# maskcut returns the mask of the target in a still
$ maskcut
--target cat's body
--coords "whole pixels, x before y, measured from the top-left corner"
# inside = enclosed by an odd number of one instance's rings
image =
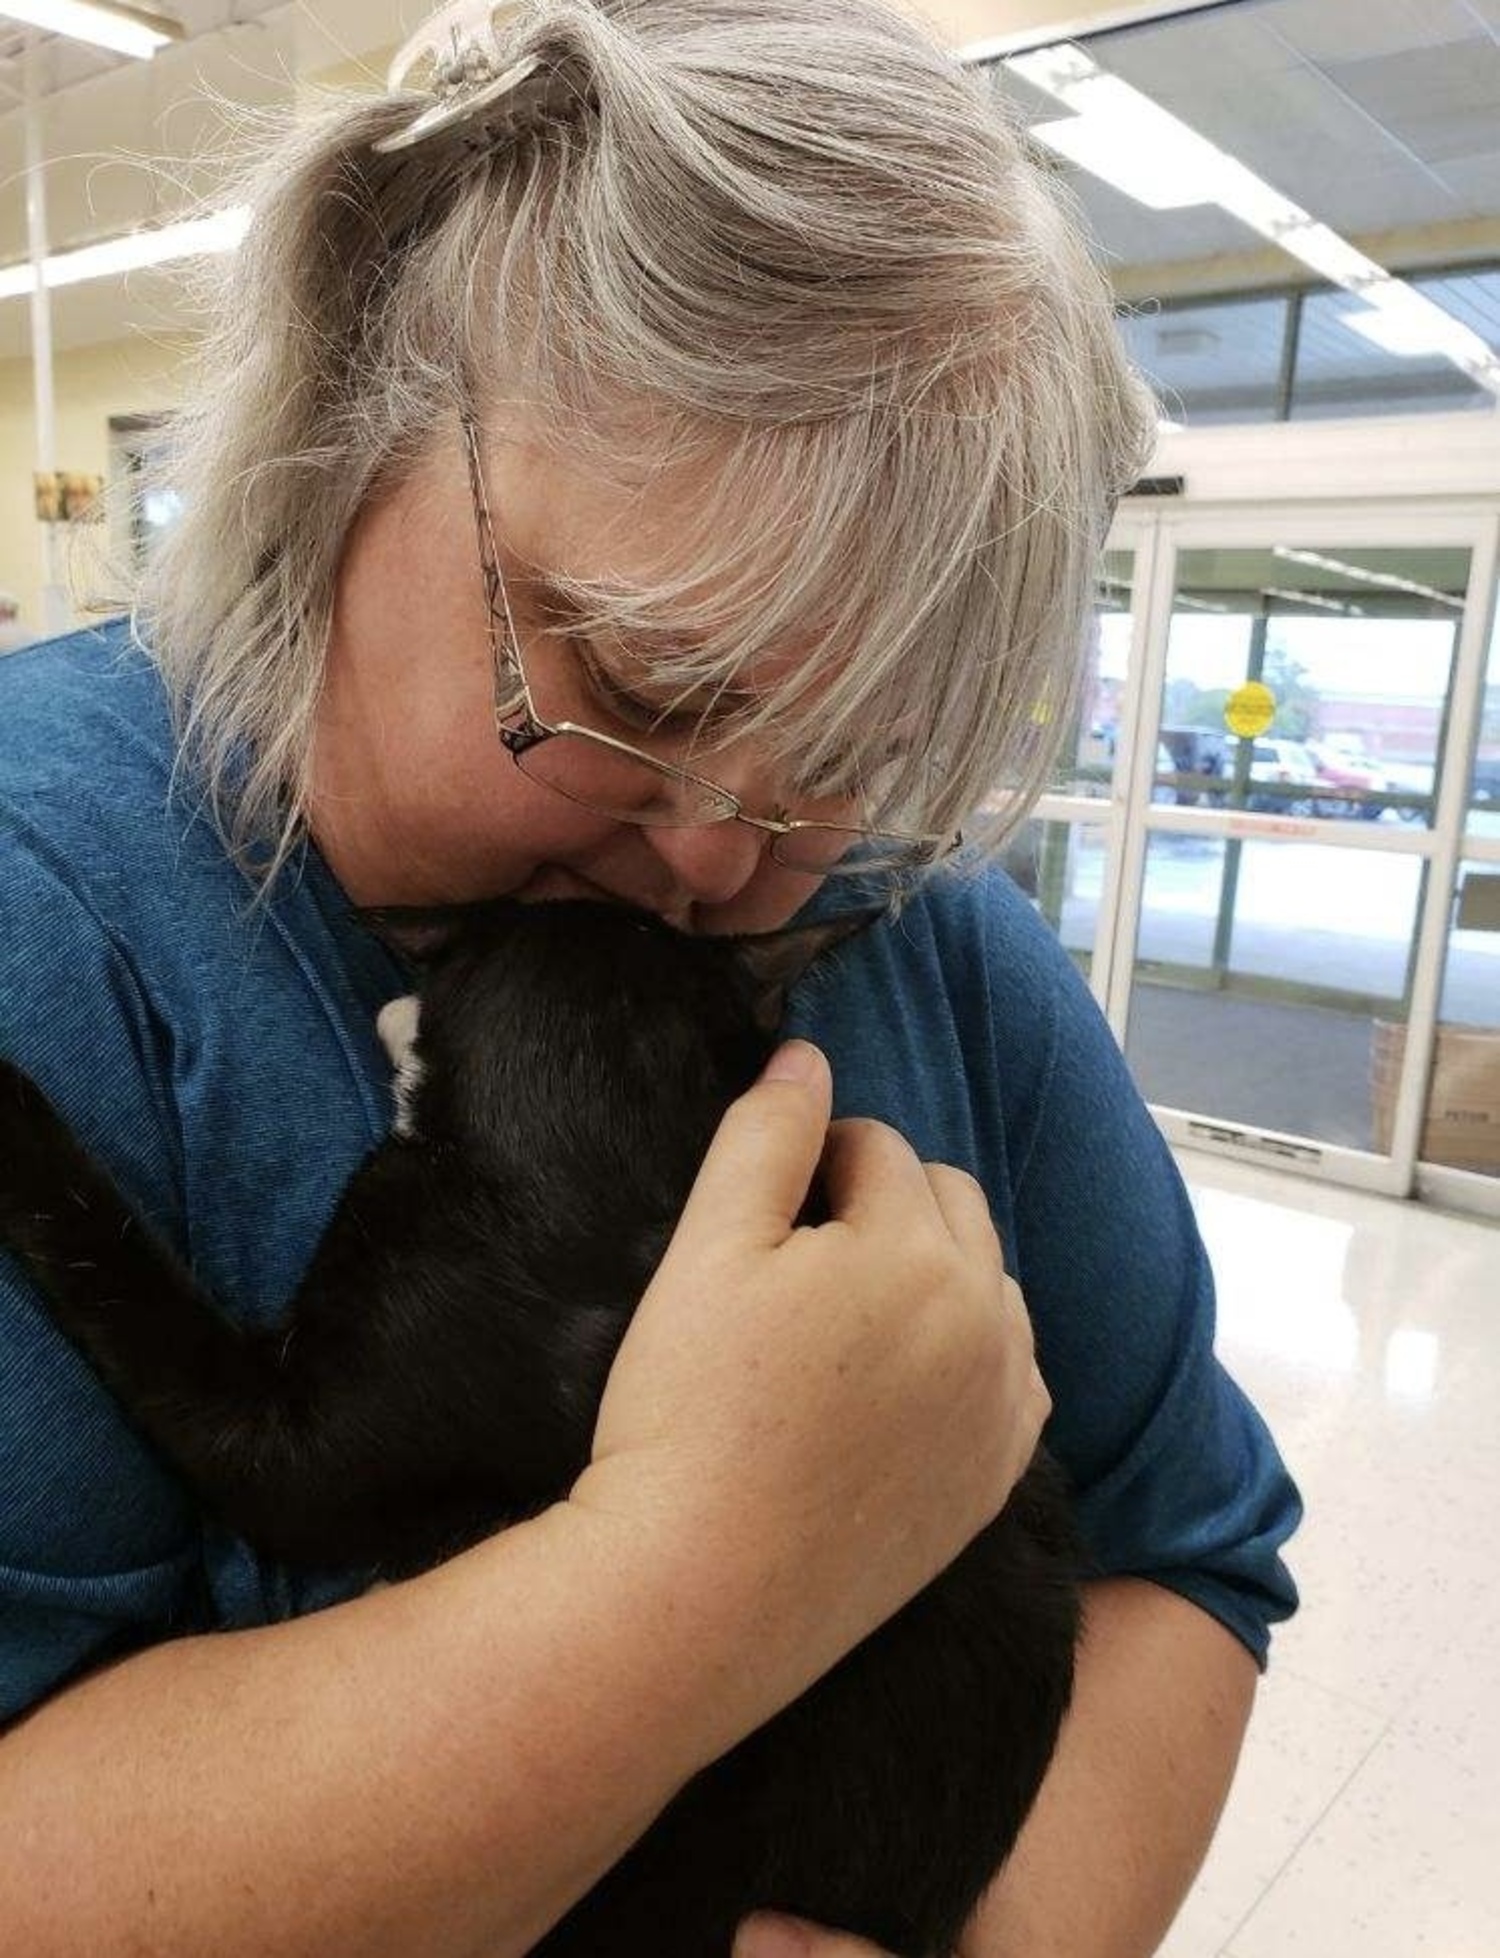
[[[58,1323],[205,1506],[271,1558],[402,1576],[560,1498],[586,1464],[602,1384],[635,1304],[654,1270],[720,1115],[763,1065],[784,986],[819,948],[803,934],[736,942],[685,938],[645,915],[607,905],[472,906],[434,935],[421,989],[420,1070],[407,1080],[403,1125],[355,1175],[281,1326],[264,1333],[233,1328],[138,1222],[26,1077],[0,1062],[0,1238],[29,1268]],[[1055,1470],[1040,1456],[1002,1514],[943,1576],[792,1706],[690,1784],[639,1845],[536,1948],[546,1958],[726,1958],[738,1920],[753,1907],[776,1907],[861,1933],[906,1958],[946,1955],[985,1882],[1007,1853],[1049,1760],[1070,1690],[1077,1621],[1074,1542]]]

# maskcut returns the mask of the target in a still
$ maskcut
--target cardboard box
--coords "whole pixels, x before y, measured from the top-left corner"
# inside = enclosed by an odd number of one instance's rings
[[[1439,1024],[1419,1152],[1420,1160],[1500,1175],[1500,1028]],[[1371,1080],[1376,1148],[1385,1152],[1390,1148],[1397,1091],[1406,1045],[1406,1025],[1376,1020],[1372,1024]]]

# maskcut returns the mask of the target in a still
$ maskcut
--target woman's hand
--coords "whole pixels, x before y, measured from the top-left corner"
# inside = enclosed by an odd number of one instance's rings
[[[767,1913],[759,1913],[744,1922],[734,1944],[732,1958],[890,1958],[882,1949],[850,1935],[828,1931],[800,1920]]]
[[[592,1462],[569,1499],[627,1526],[621,1554],[669,1554],[685,1638],[714,1640],[725,1658],[721,1687],[726,1746],[785,1704],[933,1578],[1000,1509],[1034,1450],[1049,1404],[1034,1364],[1030,1327],[977,1183],[957,1169],[922,1164],[896,1132],[869,1120],[828,1124],[832,1085],[821,1053],[792,1042],[726,1114],[667,1253],[615,1360],[597,1425]],[[795,1223],[821,1155],[830,1220],[813,1228]]]

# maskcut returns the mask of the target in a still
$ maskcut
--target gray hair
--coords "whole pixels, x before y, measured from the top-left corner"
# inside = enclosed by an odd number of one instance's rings
[[[414,94],[339,102],[296,129],[262,163],[247,239],[225,272],[196,397],[179,419],[171,466],[185,509],[145,570],[135,626],[165,674],[190,761],[233,848],[273,869],[302,834],[314,721],[343,545],[358,511],[454,436],[467,392],[489,420],[518,407],[571,457],[638,475],[644,426],[653,470],[689,467],[708,482],[670,577],[648,587],[579,586],[571,593],[597,627],[676,640],[658,668],[670,686],[725,688],[746,662],[777,646],[818,648],[728,730],[760,734],[807,794],[836,787],[864,795],[873,819],[947,831],[1006,788],[992,831],[1003,835],[1042,785],[1076,703],[1098,550],[1114,504],[1147,455],[1153,412],[1121,349],[1107,289],[1066,210],[981,78],[964,72],[911,21],[871,0],[540,0],[496,29],[502,62],[531,61],[549,83],[478,144],[464,127],[381,152],[427,102]]]

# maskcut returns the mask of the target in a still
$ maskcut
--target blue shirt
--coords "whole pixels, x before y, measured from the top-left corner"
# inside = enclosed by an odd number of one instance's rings
[[[274,1319],[290,1296],[350,1174],[389,1126],[388,1068],[373,1031],[376,1010],[404,984],[396,962],[355,922],[332,874],[308,848],[261,906],[173,765],[173,741],[160,680],[118,622],[0,662],[0,1048],[38,1080],[137,1206],[178,1248],[227,1311],[249,1322]],[[830,1054],[839,1112],[878,1115],[903,1131],[924,1157],[960,1164],[981,1179],[1035,1324],[1040,1362],[1055,1403],[1047,1440],[1070,1474],[1098,1570],[1150,1576],[1217,1616],[1263,1662],[1270,1624],[1295,1608],[1295,1592],[1278,1553],[1301,1507],[1262,1421],[1214,1359],[1212,1281],[1181,1179],[1091,998],[1052,934],[999,872],[936,877],[899,917],[860,936],[794,1000],[794,1026]],[[355,1577],[288,1572],[207,1524],[52,1324],[12,1261],[0,1253],[0,1722],[85,1667],[175,1633],[265,1624],[347,1596]]]

